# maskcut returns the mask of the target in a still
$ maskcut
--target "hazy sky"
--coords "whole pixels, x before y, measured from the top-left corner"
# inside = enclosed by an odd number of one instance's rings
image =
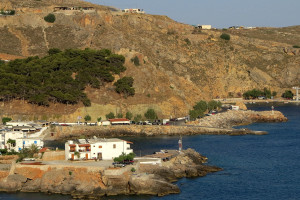
[[[166,15],[177,21],[192,25],[201,24],[210,24],[214,27],[223,28],[235,25],[255,26],[281,27],[295,25],[300,25],[300,0],[85,0],[93,3],[112,6],[122,9],[127,8],[143,8],[148,14]]]

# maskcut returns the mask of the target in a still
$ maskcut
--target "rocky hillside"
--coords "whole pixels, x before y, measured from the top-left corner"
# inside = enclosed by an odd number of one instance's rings
[[[25,102],[14,101],[9,103],[3,102],[0,108],[2,114],[14,116],[14,118],[21,118],[28,114],[36,118],[53,119],[58,118],[73,121],[80,115],[90,114],[93,120],[110,112],[125,113],[129,111],[135,114],[143,114],[150,107],[155,109],[161,117],[186,115],[195,102],[201,99],[222,98],[230,96],[237,96],[249,89],[266,87],[279,93],[299,83],[300,73],[299,63],[300,63],[299,49],[292,46],[299,45],[300,30],[299,26],[283,28],[260,28],[248,30],[196,30],[192,26],[176,22],[166,16],[162,16],[143,14],[125,14],[110,8],[75,0],[64,1],[60,0],[26,0],[22,1],[12,0],[0,0],[0,8],[6,10],[11,9],[16,10],[16,14],[12,16],[0,16],[0,58],[4,60],[37,55],[44,56],[50,48],[58,48],[62,49],[73,48],[91,48],[96,49],[107,48],[126,57],[126,64],[127,70],[122,76],[132,76],[135,80],[134,85],[137,95],[124,99],[113,91],[113,83],[99,89],[86,88],[86,91],[92,102],[92,106],[86,108],[81,105],[68,106],[58,105],[51,105],[47,108],[38,108]],[[48,13],[53,13],[57,19],[54,23],[48,23],[43,19]],[[232,36],[229,42],[219,39],[223,31]],[[77,8],[74,10],[58,10],[54,7],[60,7]],[[75,10],[80,7],[93,7],[89,10]],[[137,56],[138,60],[135,64],[131,60]]]

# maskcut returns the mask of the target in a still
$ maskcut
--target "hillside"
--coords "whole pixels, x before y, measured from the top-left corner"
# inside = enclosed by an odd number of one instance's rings
[[[280,94],[285,90],[299,84],[300,76],[300,61],[299,50],[293,45],[300,45],[300,26],[281,28],[260,28],[248,30],[209,30],[195,31],[194,27],[176,22],[165,16],[142,14],[127,14],[102,6],[94,5],[77,0],[61,1],[63,0],[41,1],[32,0],[20,1],[0,0],[0,8],[17,10],[14,16],[0,16],[0,58],[4,60],[32,56],[45,56],[50,48],[66,49],[73,48],[109,49],[126,57],[125,66],[127,70],[119,76],[130,76],[134,78],[135,96],[126,99],[114,92],[113,82],[99,89],[87,87],[85,91],[92,103],[92,107],[85,107],[81,104],[68,106],[57,104],[52,104],[48,107],[39,107],[23,102],[16,101],[10,102],[2,102],[0,113],[4,115],[9,115],[19,118],[29,115],[33,118],[76,120],[77,116],[91,115],[93,120],[110,112],[125,113],[129,110],[135,114],[142,114],[150,107],[155,109],[161,116],[181,116],[186,115],[195,102],[201,99],[222,98],[233,96],[238,96],[249,89],[266,87],[276,91]],[[92,10],[55,10],[55,7],[92,7]],[[53,23],[47,23],[43,18],[50,13],[54,13],[57,20]],[[219,38],[223,31],[231,35],[231,41],[225,41]],[[140,58],[138,67],[130,60],[136,57]],[[116,80],[120,79],[117,74]]]

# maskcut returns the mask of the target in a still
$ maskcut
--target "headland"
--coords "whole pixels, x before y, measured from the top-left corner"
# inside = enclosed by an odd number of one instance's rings
[[[16,163],[12,162],[10,170],[3,171],[6,175],[1,176],[0,186],[1,191],[12,192],[38,192],[51,193],[68,194],[78,199],[87,198],[98,198],[105,195],[107,196],[124,194],[129,195],[142,194],[163,196],[164,195],[180,192],[178,186],[171,183],[183,177],[195,177],[204,176],[208,173],[223,170],[218,167],[205,165],[207,158],[201,155],[193,149],[187,149],[180,152],[176,150],[163,151],[152,155],[139,158],[135,160],[134,164],[119,168],[114,168],[110,161],[53,161],[40,161]]]

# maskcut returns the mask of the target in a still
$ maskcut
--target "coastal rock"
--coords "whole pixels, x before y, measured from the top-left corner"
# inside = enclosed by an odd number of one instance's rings
[[[27,182],[27,178],[21,175],[15,174],[11,175],[9,175],[6,180],[7,181],[1,181],[0,183],[0,187],[2,190],[11,192],[20,191],[22,189],[22,185]]]
[[[156,176],[152,174],[138,174],[140,175],[132,176],[129,181],[130,191],[135,194],[146,194],[162,196],[169,194],[179,193],[180,191],[177,185],[174,185],[168,182],[163,179],[160,179]]]
[[[41,180],[42,179],[38,178],[33,180],[29,180],[23,185],[25,186],[23,186],[21,191],[24,192],[34,192],[40,189],[41,181]]]

